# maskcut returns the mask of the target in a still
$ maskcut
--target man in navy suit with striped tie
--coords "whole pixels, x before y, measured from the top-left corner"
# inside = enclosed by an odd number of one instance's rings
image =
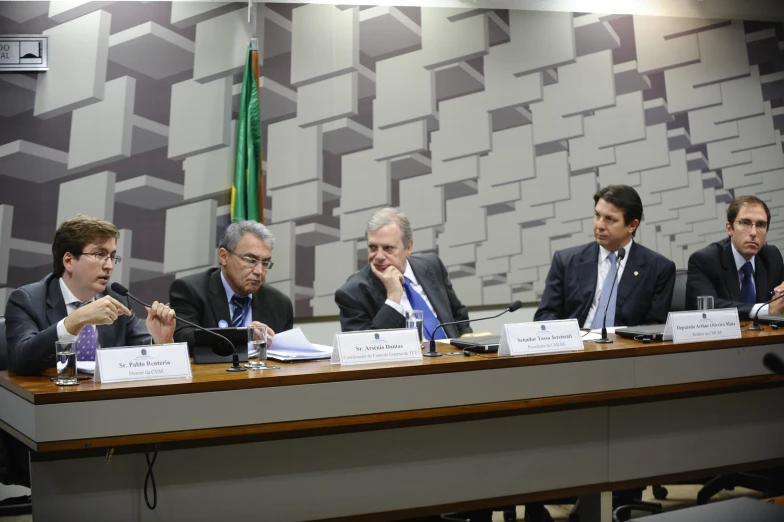
[[[675,266],[672,261],[634,241],[634,235],[643,217],[643,205],[638,193],[628,185],[611,185],[603,188],[594,195],[594,242],[555,252],[538,309],[534,316],[536,321],[576,318],[581,327],[594,329],[603,327],[605,310],[607,314],[606,326],[630,326],[665,323],[668,315],[675,282]]]
[[[342,331],[374,330],[405,327],[405,311],[422,310],[424,314],[424,337],[428,339],[432,337],[437,324],[468,319],[467,309],[456,296],[443,263],[435,254],[412,255],[413,243],[413,234],[410,222],[403,212],[393,208],[384,208],[375,212],[369,220],[366,229],[368,256],[368,265],[349,277],[346,283],[335,293],[335,300],[340,310]],[[472,331],[467,324],[447,326],[435,332],[435,339],[454,338]]]

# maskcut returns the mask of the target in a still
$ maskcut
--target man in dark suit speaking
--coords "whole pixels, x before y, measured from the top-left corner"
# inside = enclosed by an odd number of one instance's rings
[[[264,225],[254,221],[242,221],[228,225],[220,241],[219,259],[220,267],[211,268],[204,272],[177,279],[170,285],[170,304],[176,311],[178,316],[206,328],[229,327],[246,327],[251,325],[268,326],[269,344],[275,333],[290,330],[293,326],[293,307],[290,299],[277,289],[264,285],[268,271],[273,268],[272,254],[275,238]],[[177,326],[174,337],[177,342],[187,342],[192,352],[194,341],[195,329],[181,321]]]
[[[413,234],[410,222],[404,213],[394,208],[385,208],[374,212],[367,225],[366,232],[368,255],[368,265],[349,277],[346,283],[335,293],[335,300],[340,310],[341,330],[350,331],[399,328],[405,327],[404,312],[412,310],[422,310],[424,314],[424,337],[430,340],[438,323],[468,319],[467,308],[460,302],[453,289],[444,265],[435,254],[411,255],[413,247]],[[472,331],[467,324],[445,326],[446,336],[440,328],[435,335],[435,339],[454,338]]]
[[[673,262],[645,247],[634,242],[633,238],[643,216],[643,207],[640,197],[632,187],[621,185],[611,185],[602,189],[594,195],[594,234],[596,241],[586,245],[569,248],[555,253],[546,281],[546,286],[534,319],[538,321],[560,319],[577,318],[583,328],[601,328],[607,308],[607,326],[632,326],[666,322],[675,283],[675,266]],[[618,263],[618,252],[623,247],[626,256]],[[615,277],[617,281],[611,293],[612,282]]]
[[[42,280],[19,288],[10,295],[6,310],[9,369],[19,375],[36,375],[55,365],[55,341],[76,341],[77,361],[95,360],[96,348],[146,344],[152,338],[156,344],[171,343],[175,326],[174,311],[162,303],[154,302],[144,323],[129,309],[128,297],[122,297],[107,288],[114,266],[122,260],[115,248],[120,231],[111,223],[87,216],[80,215],[61,224],[55,234],[52,247],[54,272]]]
[[[691,254],[688,265],[686,301],[688,309],[696,309],[698,296],[714,295],[716,308],[737,308],[741,318],[747,319],[761,308],[760,315],[784,313],[784,298],[763,307],[762,303],[784,293],[784,265],[781,252],[778,248],[765,244],[770,220],[770,211],[762,200],[754,196],[739,196],[728,205],[726,229],[728,237]]]

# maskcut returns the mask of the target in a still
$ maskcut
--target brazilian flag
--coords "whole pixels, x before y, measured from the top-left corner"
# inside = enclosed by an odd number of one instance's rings
[[[250,44],[248,47],[244,72],[239,110],[236,144],[234,178],[231,195],[231,217],[233,222],[244,220],[260,220],[259,198],[261,155],[261,126],[258,88],[252,66]]]

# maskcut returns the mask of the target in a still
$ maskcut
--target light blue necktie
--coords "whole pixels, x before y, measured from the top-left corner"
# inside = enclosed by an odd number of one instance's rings
[[[615,319],[616,303],[618,284],[613,285],[613,282],[616,278],[617,274],[616,253],[610,253],[608,257],[611,266],[604,281],[599,303],[591,325],[591,329],[595,329],[602,328],[605,311],[607,309],[607,316],[606,327],[613,327]],[[610,293],[612,287],[612,294]],[[609,300],[609,307],[607,306]]]
[[[427,304],[424,299],[417,291],[412,288],[410,280],[404,277],[404,287],[409,302],[413,310],[422,310],[423,314],[423,323],[424,337],[433,340],[432,334],[439,323],[435,315]],[[442,328],[439,329],[435,339],[445,339],[447,338]]]

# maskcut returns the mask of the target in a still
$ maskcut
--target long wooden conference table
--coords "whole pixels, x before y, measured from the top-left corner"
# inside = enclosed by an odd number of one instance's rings
[[[327,361],[279,365],[279,371],[227,373],[225,364],[193,366],[193,380],[101,385],[88,381],[71,388],[58,388],[46,377],[21,377],[0,372],[0,425],[32,449],[33,514],[36,522],[56,520],[160,521],[268,520],[277,522],[323,519],[350,520],[386,520],[523,503],[527,501],[604,492],[617,489],[784,463],[784,378],[769,374],[760,361],[768,351],[784,357],[784,334],[767,328],[761,332],[743,332],[743,339],[697,343],[643,343],[619,339],[607,346],[585,342],[585,351],[520,357],[450,356],[390,365],[341,367]],[[144,451],[160,450],[154,469],[158,500],[156,510],[146,508],[143,487],[147,467]]]

